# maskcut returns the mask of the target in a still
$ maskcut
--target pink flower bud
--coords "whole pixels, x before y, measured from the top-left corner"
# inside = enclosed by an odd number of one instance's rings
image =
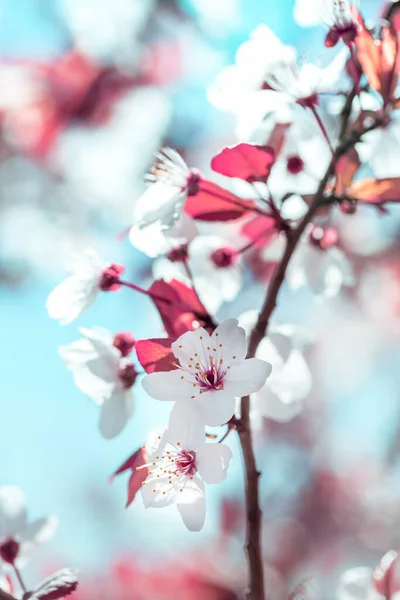
[[[134,385],[136,378],[138,374],[133,364],[129,363],[119,370],[119,378],[122,384],[125,389],[130,389]]]
[[[119,278],[124,272],[126,268],[121,265],[113,263],[108,268],[104,270],[100,277],[99,284],[99,288],[103,291],[117,291],[120,287]]]
[[[338,240],[338,233],[336,229],[332,227],[323,228],[318,226],[314,226],[310,233],[310,240],[314,245],[323,250],[326,250],[336,245]]]
[[[180,246],[171,250],[167,255],[168,260],[172,262],[183,262],[187,260],[188,256],[188,244],[184,244]]]
[[[4,542],[0,547],[0,557],[6,562],[13,565],[19,553],[20,545],[16,540],[10,538]]]
[[[113,342],[113,346],[115,347],[120,351],[122,356],[125,357],[129,355],[135,345],[135,340],[130,332],[124,332],[117,334],[114,338]]]
[[[211,255],[211,259],[214,263],[217,268],[226,268],[232,266],[236,261],[238,254],[236,250],[228,247],[224,247],[216,250]]]

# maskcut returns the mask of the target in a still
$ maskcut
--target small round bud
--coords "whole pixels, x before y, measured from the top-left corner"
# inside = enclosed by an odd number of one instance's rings
[[[129,363],[121,368],[119,372],[119,378],[122,384],[125,389],[130,389],[134,385],[136,378],[138,374],[133,364]]]
[[[0,545],[0,557],[6,562],[13,565],[19,553],[20,545],[16,540],[10,538]]]
[[[314,226],[311,231],[309,239],[311,243],[322,250],[326,250],[336,245],[338,240],[338,233],[336,229],[332,227],[322,228],[324,227]]]
[[[294,156],[288,156],[287,159],[287,170],[290,174],[294,175],[298,174],[304,170],[304,162],[301,158],[301,157],[297,155],[292,155]]]
[[[168,259],[172,262],[185,262],[188,258],[188,247],[187,243],[173,249],[166,255]]]
[[[117,348],[121,353],[122,356],[125,357],[129,355],[135,345],[135,340],[130,332],[123,332],[117,334],[114,338],[113,342],[113,346]]]
[[[224,247],[216,250],[211,255],[211,259],[217,268],[226,268],[232,266],[236,261],[238,254],[236,250],[228,247]]]
[[[104,270],[100,278],[99,282],[99,286],[102,291],[117,291],[120,287],[119,278],[124,272],[126,268],[121,265],[113,263],[108,268]]]
[[[341,212],[348,215],[352,215],[356,213],[358,205],[358,203],[356,199],[355,199],[348,198],[343,200],[340,204],[340,208]]]

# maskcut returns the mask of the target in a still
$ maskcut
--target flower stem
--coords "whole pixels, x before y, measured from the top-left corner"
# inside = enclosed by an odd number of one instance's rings
[[[24,593],[27,593],[27,589],[25,585],[19,570],[15,565],[16,564],[13,564],[13,568],[16,576],[21,587]]]
[[[335,153],[324,124],[323,123],[321,118],[317,111],[317,110],[313,104],[310,104],[309,107],[312,112],[321,131],[329,146],[331,152],[334,157]]]

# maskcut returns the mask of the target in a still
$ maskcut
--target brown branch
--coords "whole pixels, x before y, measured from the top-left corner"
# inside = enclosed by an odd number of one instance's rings
[[[15,598],[11,595],[6,592],[0,588],[0,600],[15,600]]]
[[[246,555],[248,564],[249,582],[246,594],[247,600],[265,600],[261,538],[262,532],[262,514],[259,501],[259,481],[260,473],[257,469],[253,447],[250,420],[250,397],[246,396],[241,399],[241,416],[237,423],[237,429],[239,436],[244,460],[246,477]],[[296,230],[288,234],[286,246],[282,259],[276,269],[256,324],[251,333],[247,357],[252,359],[255,355],[259,344],[266,334],[271,316],[276,306],[278,294],[284,280],[287,268],[295,250],[307,226],[311,221],[317,210],[325,201],[324,193],[329,180],[334,174],[337,161],[368,132],[379,126],[382,122],[382,117],[360,132],[354,131],[344,138],[335,151],[325,174],[312,201],[306,214]],[[346,107],[347,112],[346,121],[350,118],[351,108]],[[346,131],[347,121],[342,130]]]

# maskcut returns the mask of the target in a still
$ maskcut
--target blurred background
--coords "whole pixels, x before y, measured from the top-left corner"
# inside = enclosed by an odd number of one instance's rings
[[[119,437],[108,442],[99,436],[97,407],[78,391],[58,355],[57,347],[78,338],[76,323],[63,328],[49,318],[44,307],[47,295],[64,275],[64,265],[73,250],[94,246],[105,260],[124,263],[133,282],[149,283],[152,263],[120,235],[130,224],[133,204],[143,189],[143,176],[160,144],[177,148],[191,164],[207,171],[209,158],[224,145],[235,142],[232,119],[209,104],[205,91],[222,67],[233,62],[237,48],[258,24],[266,22],[283,41],[297,47],[300,55],[319,60],[325,56],[323,28],[300,29],[292,20],[293,0],[274,2],[254,0],[0,0],[0,315],[1,355],[0,484],[16,484],[24,490],[32,518],[54,513],[60,520],[59,532],[49,545],[39,549],[25,577],[32,582],[52,569],[67,565],[80,568],[82,587],[76,598],[227,600],[242,597],[244,585],[243,530],[243,482],[240,456],[234,434],[229,441],[236,456],[226,482],[209,491],[209,513],[204,530],[199,535],[186,532],[175,510],[144,511],[140,497],[125,511],[126,483],[122,477],[109,484],[110,474],[144,441],[149,430],[166,423],[168,410],[135,388],[135,417]],[[356,263],[358,282],[356,288],[321,306],[305,291],[294,294],[284,290],[276,319],[306,325],[314,341],[307,354],[315,382],[304,413],[287,425],[267,421],[257,439],[258,458],[263,471],[262,490],[267,571],[272,598],[285,598],[292,585],[305,574],[317,576],[325,593],[332,597],[339,574],[349,566],[373,565],[388,548],[397,545],[400,532],[400,489],[397,466],[400,447],[400,345],[400,306],[399,215],[384,217],[362,211],[343,224],[344,240]],[[102,295],[77,326],[101,325],[113,331],[131,330],[137,339],[160,335],[160,322],[151,303],[128,289],[116,294]],[[263,282],[254,282],[236,302],[223,308],[217,316],[234,316],[258,306],[263,294]],[[367,18],[378,15],[380,2],[364,0],[362,9]]]

